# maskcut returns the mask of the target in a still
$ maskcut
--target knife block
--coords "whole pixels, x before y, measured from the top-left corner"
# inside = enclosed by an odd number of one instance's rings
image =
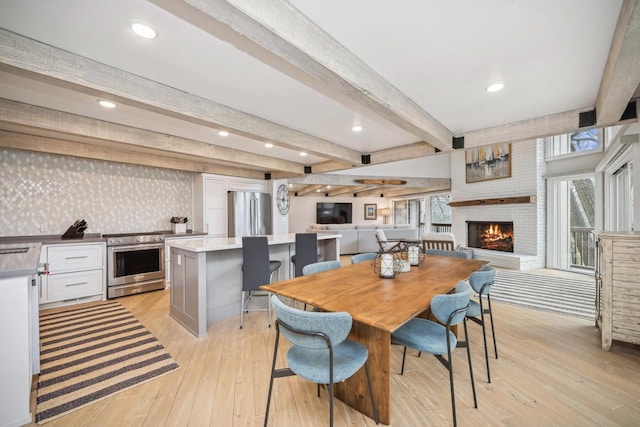
[[[62,236],[61,239],[82,239],[84,236],[84,230],[87,228],[85,223],[82,224],[77,221],[77,222],[70,226]]]

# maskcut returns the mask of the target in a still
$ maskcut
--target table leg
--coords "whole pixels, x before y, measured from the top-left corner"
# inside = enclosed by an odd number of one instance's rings
[[[379,421],[383,424],[390,424],[390,355],[391,341],[389,332],[354,321],[349,338],[366,346],[369,351],[368,366],[375,400],[379,417]],[[366,375],[363,367],[356,374],[344,382],[336,384],[335,396],[349,405],[373,419],[374,417],[367,385]]]

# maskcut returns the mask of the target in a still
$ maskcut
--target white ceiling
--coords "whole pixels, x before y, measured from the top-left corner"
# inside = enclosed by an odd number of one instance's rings
[[[498,127],[572,111],[595,108],[623,0],[459,0],[454,2],[407,0],[389,2],[358,0],[290,0],[291,4],[310,19],[311,23],[291,12],[284,13],[286,1],[254,2],[246,0],[55,0],[0,0],[0,27],[18,35],[127,72],[361,153],[371,153],[375,164],[376,152],[425,141],[424,135],[377,113],[396,108],[383,98],[376,108],[376,97],[389,91],[378,79],[396,90],[412,125],[432,120],[425,128],[442,125],[451,136],[465,136],[476,131]],[[114,111],[97,106],[97,98],[109,98],[109,94],[79,89],[67,79],[17,67],[10,56],[18,56],[3,33],[0,60],[0,98],[268,156],[315,167],[337,157],[319,144],[303,159],[298,150],[279,146],[266,150],[263,140],[226,124],[197,123],[131,102],[120,102]],[[192,9],[202,4],[218,10],[228,7],[263,19],[264,25],[284,33],[273,38],[293,39],[304,53],[324,55],[318,62],[331,65],[338,75],[357,81],[346,89],[326,80],[321,74],[313,75],[289,62],[281,53],[271,53],[224,24]],[[148,41],[135,35],[127,26],[133,17],[150,23],[158,32],[158,38]],[[638,6],[632,1],[625,48],[638,46]],[[640,60],[623,52],[627,81],[640,82]],[[429,169],[413,158],[405,175],[429,178]],[[506,82],[503,92],[487,93],[484,87],[497,80]],[[617,101],[625,107],[634,94],[627,91]],[[349,69],[351,53],[364,64]],[[351,131],[353,124],[361,124],[365,130],[357,134]],[[232,132],[226,139],[217,135],[217,128]],[[368,167],[367,174],[376,175],[376,167]],[[348,90],[359,92],[360,98],[348,95]],[[442,154],[431,159],[442,163]],[[323,38],[313,38],[318,31],[317,25]],[[271,37],[262,44],[271,47]],[[344,48],[335,50],[334,41]]]

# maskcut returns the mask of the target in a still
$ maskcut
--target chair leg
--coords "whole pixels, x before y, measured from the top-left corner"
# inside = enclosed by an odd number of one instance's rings
[[[488,351],[486,332],[486,326],[485,328],[486,323],[484,315],[485,313],[482,302],[482,298],[480,295],[480,305],[481,323],[482,331],[483,335],[484,347],[486,366],[488,379],[488,383],[491,383],[490,371]]]
[[[333,383],[329,383],[328,387],[330,402],[330,427],[333,427],[333,415],[334,411],[333,392]]]
[[[494,344],[495,358],[498,359],[497,345],[496,341],[494,325],[492,313],[491,301],[490,296],[491,295],[487,294],[487,298],[489,310],[489,314],[491,323],[492,336]]]
[[[240,329],[244,328],[243,327],[243,319],[245,300],[245,293],[243,290],[241,293],[241,314],[240,325]]]
[[[474,379],[472,367],[472,362],[470,352],[470,343],[468,337],[467,324],[466,317],[463,322],[465,334],[466,346],[468,356],[468,360],[470,375],[470,380],[471,382],[474,401],[474,408],[478,408]]]
[[[447,366],[449,373],[450,381],[451,403],[452,407],[453,425],[455,427],[457,426],[455,400],[454,381],[453,374],[452,355],[450,345],[447,341],[448,346],[447,350],[448,356],[448,366]]]
[[[271,314],[272,310],[271,303],[271,293],[267,292],[268,304],[268,326],[270,329],[271,325]]]
[[[376,422],[376,424],[379,424],[379,418],[374,396],[373,394],[373,390],[370,378],[370,376],[367,363],[365,361],[365,370],[371,401],[374,414],[374,418]]]
[[[404,346],[403,355],[401,371],[401,375],[403,375],[405,363],[406,353],[407,348],[408,347]]]
[[[270,383],[269,387],[267,403],[265,416],[264,427],[267,427],[269,413],[270,407],[270,402],[272,394],[273,385],[275,369],[277,356],[278,345],[279,339],[279,331],[277,331],[276,336],[275,342],[274,353],[270,378]]]

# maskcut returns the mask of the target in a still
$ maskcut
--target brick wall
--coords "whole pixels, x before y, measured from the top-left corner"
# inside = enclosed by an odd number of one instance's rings
[[[480,250],[475,252],[478,258],[489,260],[497,266],[522,269],[541,268],[545,266],[545,211],[546,203],[545,180],[541,177],[545,174],[544,145],[542,140],[533,140],[511,144],[511,177],[467,184],[465,177],[465,155],[463,151],[453,153],[451,166],[452,176],[452,200],[456,201],[523,196],[536,196],[538,203],[454,207],[452,214],[452,231],[461,245],[467,244],[467,230],[466,221],[497,221],[514,222],[514,254]]]

